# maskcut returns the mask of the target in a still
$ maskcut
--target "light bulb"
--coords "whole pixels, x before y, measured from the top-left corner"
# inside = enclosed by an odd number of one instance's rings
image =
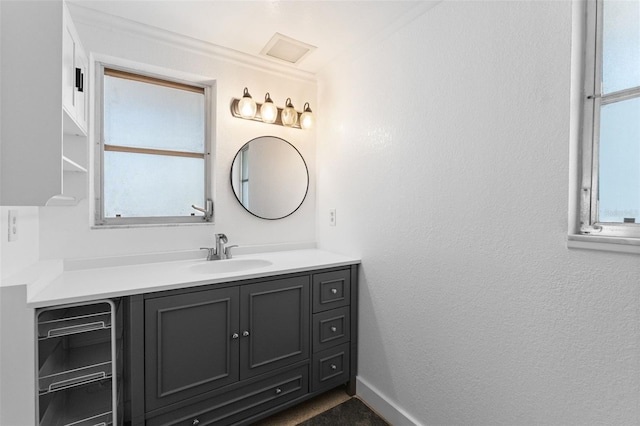
[[[273,102],[270,97],[268,91],[265,96],[265,100],[260,109],[260,113],[262,118],[262,121],[266,123],[273,123],[277,120],[278,109]]]
[[[249,93],[247,88],[244,88],[244,93],[242,98],[238,102],[238,109],[241,116],[246,119],[250,119],[254,118],[257,110],[257,106],[255,102],[251,97]]]
[[[288,126],[292,126],[296,124],[298,116],[297,112],[294,108],[291,102],[291,98],[287,98],[284,108],[281,113],[281,118],[283,125]]]
[[[315,122],[314,116],[308,102],[304,104],[303,112],[300,117],[300,124],[302,129],[310,129],[314,126],[314,122]]]

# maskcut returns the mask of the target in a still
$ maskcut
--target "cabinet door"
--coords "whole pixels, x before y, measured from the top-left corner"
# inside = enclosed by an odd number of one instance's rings
[[[194,292],[145,300],[145,397],[146,411],[150,411],[229,384],[238,380],[238,316],[238,288],[228,288]]]
[[[74,74],[74,79],[75,99],[74,104],[75,118],[77,123],[81,129],[86,131],[87,127],[87,111],[88,111],[86,99],[87,99],[86,94],[88,90],[88,75],[87,77],[88,61],[86,55],[80,46],[77,46],[76,50]]]
[[[75,115],[75,75],[76,49],[77,45],[73,33],[72,29],[69,25],[65,25],[63,29],[62,66],[62,72],[63,82],[62,80],[63,105],[69,114]]]
[[[249,285],[241,287],[241,313],[240,362],[242,379],[250,377],[309,358],[309,325],[310,285],[308,276],[302,276]]]
[[[65,7],[64,14],[62,60],[62,73],[63,79],[62,83],[63,95],[62,99],[64,108],[67,114],[73,121],[75,125],[70,126],[65,121],[65,132],[69,132],[73,133],[77,132],[76,127],[82,132],[86,132],[87,117],[86,100],[85,94],[87,89],[84,84],[87,82],[87,59],[83,49],[79,41],[79,37],[73,24],[67,9]]]

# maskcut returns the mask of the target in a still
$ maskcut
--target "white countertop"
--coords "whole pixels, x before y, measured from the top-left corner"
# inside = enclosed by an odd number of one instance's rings
[[[32,308],[79,302],[167,290],[271,276],[283,274],[350,265],[360,263],[360,259],[316,249],[307,249],[234,256],[233,260],[219,260],[208,262],[204,259],[154,262],[121,266],[93,267],[82,269],[65,270],[46,284],[38,286],[29,292],[27,303]],[[260,266],[236,272],[204,273],[197,270],[201,265],[216,262],[229,262],[242,260],[257,259],[271,262],[266,266]]]

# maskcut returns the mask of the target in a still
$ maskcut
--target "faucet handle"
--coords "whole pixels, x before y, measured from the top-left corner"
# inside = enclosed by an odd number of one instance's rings
[[[224,254],[226,259],[232,259],[232,255],[231,250],[233,248],[238,247],[238,245],[231,245],[224,248]]]
[[[213,260],[217,254],[216,252],[216,248],[214,247],[201,247],[200,250],[207,250],[207,260]]]

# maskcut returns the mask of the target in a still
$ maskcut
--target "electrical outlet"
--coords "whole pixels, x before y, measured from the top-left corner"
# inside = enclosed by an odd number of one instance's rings
[[[337,209],[333,208],[329,210],[329,225],[332,226],[336,226],[336,210]]]
[[[8,210],[8,241],[11,242],[18,240],[18,219],[17,221],[18,214],[18,210]]]

